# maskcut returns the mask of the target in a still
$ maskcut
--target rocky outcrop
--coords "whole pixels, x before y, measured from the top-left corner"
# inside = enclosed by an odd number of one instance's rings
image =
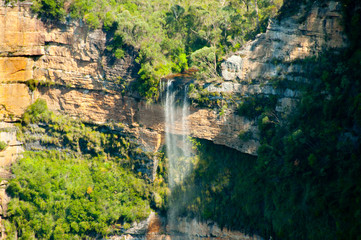
[[[336,52],[348,46],[348,40],[342,25],[342,7],[340,2],[330,1],[321,4],[315,1],[312,7],[302,6],[296,15],[295,13],[290,17],[270,21],[266,32],[258,35],[255,40],[249,42],[232,56],[222,63],[222,77],[226,81],[219,86],[210,85],[207,89],[212,92],[219,92],[223,91],[227,92],[238,93],[242,95],[262,94],[271,95],[280,95],[280,100],[281,111],[287,106],[292,107],[292,99],[297,99],[299,96],[297,89],[293,89],[286,85],[280,89],[272,87],[275,81],[306,83],[312,82],[312,79],[307,78],[307,68],[304,59],[317,56],[324,51],[331,51]]]
[[[115,90],[119,89],[119,84],[134,76],[138,68],[134,60],[136,56],[130,49],[124,59],[116,59],[106,50],[107,38],[106,34],[100,30],[90,31],[87,26],[78,21],[71,21],[56,25],[45,24],[34,15],[30,9],[31,3],[21,2],[14,6],[7,6],[1,0],[0,7],[0,83],[5,83],[10,86],[2,86],[3,89],[8,88],[15,89],[11,85],[17,83],[24,83],[31,80],[41,84],[49,83],[75,89],[83,89],[103,91],[109,89]],[[4,105],[9,113],[17,117],[24,112],[12,107],[2,96],[0,104]],[[20,103],[24,108],[32,102],[24,100]],[[26,93],[18,87],[19,93],[22,97]],[[7,117],[2,114],[2,118]],[[2,90],[6,92],[11,90]],[[30,91],[27,95],[31,95]]]
[[[163,141],[164,125],[164,116],[162,104],[149,104],[127,93],[122,92],[124,86],[135,77],[139,67],[135,62],[136,52],[129,48],[123,59],[115,59],[107,49],[111,37],[101,30],[91,30],[80,21],[68,21],[57,25],[45,24],[33,15],[27,2],[21,2],[15,6],[6,6],[2,0],[0,6],[0,120],[13,121],[19,118],[26,108],[38,98],[46,99],[49,109],[96,123],[113,122],[126,123],[129,131],[143,147],[147,151],[158,151]],[[283,19],[270,22],[266,32],[259,35],[222,64],[222,76],[225,81],[217,85],[211,84],[205,88],[210,92],[219,92],[243,96],[256,94],[279,95],[277,111],[283,112],[291,108],[299,96],[298,90],[287,86],[281,89],[273,87],[272,81],[288,81],[300,83],[309,83],[313,81],[306,76],[307,69],[299,60],[318,55],[325,50],[337,51],[347,46],[348,42],[342,27],[341,5],[333,0],[322,4],[316,2],[310,9],[306,8],[301,9],[298,14]],[[221,114],[217,110],[192,108],[188,117],[190,136],[211,140],[215,143],[225,145],[246,153],[255,154],[259,145],[258,132],[255,122],[236,115],[231,107]],[[177,229],[166,229],[159,220],[150,220],[145,226],[153,226],[146,230],[149,234],[148,239],[184,239],[185,235],[190,234],[192,239],[257,239],[238,232],[231,232],[225,229],[221,229],[213,223],[201,223],[196,221],[180,220]],[[14,153],[10,145],[2,155],[5,167],[13,161]],[[239,132],[253,132],[253,138],[245,142],[239,138]],[[181,134],[181,123],[176,121],[173,134]],[[173,236],[165,235],[166,230],[177,233]],[[128,232],[129,239],[138,232]],[[21,148],[18,142],[16,153]]]
[[[222,65],[222,75],[225,81],[249,82],[251,80],[259,79],[263,80],[277,77],[281,77],[295,81],[309,81],[303,78],[304,69],[299,60],[315,56],[326,50],[332,50],[336,51],[347,46],[348,42],[342,26],[342,8],[341,3],[334,1],[330,1],[322,4],[315,2],[312,8],[309,9],[304,7],[299,10],[298,14],[278,20],[272,20],[269,24],[266,32],[258,35],[254,41],[249,42],[239,51],[225,61]]]
[[[6,119],[11,121],[16,119],[23,114],[26,108],[31,102],[31,95],[28,88],[25,84],[13,83],[15,84],[0,84],[0,119]]]

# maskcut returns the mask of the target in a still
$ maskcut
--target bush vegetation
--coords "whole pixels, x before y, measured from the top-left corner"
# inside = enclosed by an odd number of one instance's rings
[[[134,221],[138,221],[147,218],[150,212],[150,189],[144,180],[137,178],[134,174],[111,161],[100,158],[84,158],[67,152],[52,151],[26,152],[23,157],[11,169],[17,178],[11,180],[6,191],[12,198],[8,206],[8,221],[7,232],[9,239],[16,236],[22,239],[82,239],[89,236],[94,237],[120,232]]]
[[[266,0],[245,0],[241,1],[233,0],[220,2],[216,0],[196,1],[161,1],[156,0],[144,1],[137,0],[107,1],[85,0],[33,0],[33,10],[43,18],[63,20],[66,14],[70,14],[72,18],[84,20],[91,28],[102,28],[114,37],[108,46],[108,50],[112,52],[116,58],[123,58],[128,49],[135,49],[138,56],[136,61],[140,64],[139,77],[135,86],[140,95],[150,100],[158,98],[158,88],[160,78],[171,73],[178,73],[186,70],[190,65],[200,69],[199,73],[200,78],[214,78],[219,77],[219,63],[222,57],[237,49],[246,41],[261,31],[264,31],[269,18],[275,15],[283,0],[270,1]]]
[[[261,145],[256,158],[203,140],[197,144],[198,152],[193,161],[193,171],[183,185],[176,188],[172,194],[170,202],[185,194],[189,199],[180,209],[180,215],[216,220],[220,225],[277,239],[358,239],[361,234],[360,208],[361,194],[361,140],[361,46],[360,37],[361,13],[356,1],[342,0],[345,12],[345,21],[351,44],[348,50],[339,54],[325,53],[313,59],[312,84],[305,88],[297,107],[288,116],[278,116],[274,109],[274,103],[268,99],[255,97],[245,98],[239,109],[240,114],[258,120],[261,137]],[[150,209],[150,199],[157,199],[153,205],[158,206],[158,193],[151,188],[163,186],[165,174],[162,161],[156,187],[147,185],[147,181],[137,178],[134,174],[131,153],[137,150],[121,134],[106,135],[83,123],[61,118],[49,112],[43,102],[39,100],[29,108],[23,118],[24,128],[31,132],[31,123],[44,122],[47,126],[47,141],[58,147],[65,146],[72,150],[69,154],[51,151],[25,154],[24,160],[15,165],[13,170],[17,177],[11,181],[8,191],[13,198],[9,206],[9,216],[6,226],[10,237],[14,233],[23,238],[83,238],[112,233],[117,225],[125,227],[127,222],[143,218]],[[234,25],[228,26],[226,35],[236,44],[223,45],[223,36],[212,20],[224,15],[212,13],[212,5],[191,6],[186,2],[173,5],[167,10],[167,3],[153,2],[133,2],[115,3],[111,11],[121,10],[119,15],[96,12],[91,9],[101,9],[108,3],[82,2],[74,1],[76,8],[71,8],[72,14],[83,16],[92,21],[98,17],[106,29],[115,29],[115,33],[122,41],[121,48],[130,44],[140,50],[138,60],[142,67],[140,72],[142,83],[138,86],[150,99],[158,94],[155,89],[160,75],[186,67],[184,60],[179,60],[176,66],[169,64],[170,59],[184,58],[179,56],[184,53],[188,62],[192,54],[205,47],[199,54],[211,63],[217,58],[218,51],[236,46],[246,38],[246,33],[235,30],[234,35],[245,37],[238,41],[227,35]],[[99,209],[103,204],[110,209],[109,215],[104,216]],[[88,157],[75,157],[73,153],[90,155]],[[113,203],[120,203],[120,209],[112,209]],[[108,155],[118,155],[121,157],[108,159]],[[134,214],[130,209],[141,209]],[[166,41],[169,35],[173,40]]]
[[[165,169],[159,169],[152,183],[145,167],[147,161],[153,161],[153,157],[158,157],[161,163],[164,162],[161,152],[155,156],[150,153],[143,152],[135,142],[130,139],[132,135],[125,131],[123,124],[94,125],[49,111],[44,100],[38,99],[35,103],[28,107],[19,126],[18,138],[23,142],[26,148],[32,150],[25,153],[23,158],[13,165],[12,170],[16,178],[10,180],[7,192],[11,197],[8,212],[8,217],[5,225],[9,240],[16,236],[22,239],[80,239],[101,238],[111,234],[119,234],[124,232],[133,222],[145,219],[149,214],[151,210],[165,211],[167,203],[167,184],[164,178],[165,174]]]
[[[253,95],[248,97],[244,97],[237,107],[237,114],[241,116],[244,116],[250,119],[255,119],[263,114],[265,118],[265,116],[274,113],[278,98],[274,95],[268,96],[263,95],[259,94],[261,95]]]

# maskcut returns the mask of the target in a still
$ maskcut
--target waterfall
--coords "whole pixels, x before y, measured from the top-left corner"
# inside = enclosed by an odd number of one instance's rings
[[[175,88],[173,80],[168,80],[165,91],[164,111],[165,117],[165,132],[166,150],[168,161],[168,181],[170,190],[172,195],[176,188],[182,186],[185,180],[189,174],[191,169],[191,163],[190,159],[191,155],[191,145],[188,138],[189,131],[187,119],[189,114],[189,108],[187,96],[188,87],[185,87],[183,94]],[[179,210],[186,200],[187,196],[182,195],[181,197],[173,198],[169,201],[168,220],[168,225],[176,224],[176,217]],[[183,95],[183,98],[177,98],[178,95]],[[181,100],[179,103],[178,99]]]
[[[164,108],[165,114],[165,130],[166,148],[167,156],[169,163],[169,174],[168,172],[169,177],[168,178],[169,186],[171,189],[174,188],[175,184],[175,170],[174,165],[175,167],[175,163],[174,161],[177,156],[176,141],[176,137],[172,132],[174,131],[175,127],[175,122],[176,108],[174,100],[175,100],[175,94],[177,94],[173,90],[172,80],[168,80],[167,85],[166,91],[165,110]]]

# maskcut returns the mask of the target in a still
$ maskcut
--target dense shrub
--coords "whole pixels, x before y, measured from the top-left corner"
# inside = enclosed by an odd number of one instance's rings
[[[257,157],[247,156],[222,146],[218,146],[206,141],[200,141],[197,156],[194,161],[194,171],[187,180],[186,184],[178,187],[173,193],[175,200],[183,195],[188,196],[190,200],[179,214],[206,219],[212,219],[223,225],[252,233],[254,232],[266,238],[281,239],[359,239],[361,226],[360,215],[361,178],[359,173],[361,169],[361,138],[360,99],[361,81],[359,73],[361,58],[356,49],[338,54],[327,52],[312,60],[313,70],[308,73],[313,80],[313,84],[306,86],[297,106],[286,117],[274,112],[274,103],[268,98],[249,97],[245,99],[238,112],[251,118],[259,116],[259,126],[261,141]],[[248,137],[245,133],[241,133],[240,138]]]
[[[167,203],[167,184],[164,177],[166,171],[162,168],[158,170],[158,174],[152,183],[145,171],[145,160],[158,157],[161,165],[164,160],[161,153],[156,156],[152,153],[143,152],[134,141],[130,139],[131,135],[124,131],[124,124],[111,123],[102,125],[95,125],[48,111],[45,100],[37,100],[33,105],[29,106],[23,117],[23,125],[18,124],[19,130],[17,138],[23,142],[25,147],[36,152],[28,151],[12,168],[15,178],[10,181],[7,191],[12,198],[9,204],[8,217],[5,224],[7,233],[10,239],[17,237],[21,239],[87,239],[104,237],[108,234],[119,234],[129,227],[132,222],[142,220],[149,215],[151,207],[155,210],[165,211]]]
[[[33,0],[33,2],[32,9],[36,12],[45,20],[64,20],[66,13],[65,9],[64,8],[64,0]]]
[[[246,156],[222,146],[218,146],[203,140],[198,145],[198,155],[194,160],[194,171],[188,178],[185,185],[179,186],[171,197],[176,199],[183,195],[188,196],[189,202],[181,208],[181,215],[211,219],[223,225],[252,233],[256,233],[267,239],[350,239],[359,239],[361,226],[360,215],[361,178],[359,174],[361,170],[361,119],[360,102],[361,82],[360,73],[361,65],[360,42],[354,38],[359,27],[354,24],[348,24],[348,30],[352,43],[348,49],[339,53],[326,52],[313,59],[305,59],[304,63],[313,66],[307,74],[312,81],[312,85],[306,85],[297,105],[289,115],[272,114],[273,104],[269,104],[269,98],[246,97],[237,112],[252,118],[259,116],[259,126],[261,141],[257,157]],[[359,23],[357,4],[353,1],[344,1],[346,18]]]
[[[22,117],[22,121],[25,125],[26,124],[32,123],[38,121],[42,113],[46,112],[48,108],[47,107],[46,101],[43,99],[37,99],[33,104],[28,107]]]
[[[11,168],[16,177],[9,182],[7,192],[12,198],[8,208],[8,220],[7,233],[9,237],[16,235],[22,239],[26,239],[31,236],[42,239],[71,239],[88,236],[104,236],[125,228],[126,224],[145,219],[150,214],[150,191],[144,180],[137,178],[130,172],[120,167],[113,162],[98,158],[85,158],[78,156],[73,156],[69,153],[53,151],[34,153],[28,152]]]
[[[277,96],[271,95],[272,96],[257,95],[253,95],[248,97],[244,97],[240,103],[238,105],[237,110],[237,114],[241,116],[244,116],[250,119],[254,119],[257,117],[261,116],[261,114],[268,114],[273,111],[274,111],[277,103]]]

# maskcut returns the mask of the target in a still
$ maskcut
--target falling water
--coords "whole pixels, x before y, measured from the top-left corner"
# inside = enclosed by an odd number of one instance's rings
[[[169,80],[165,89],[166,93],[164,105],[165,119],[165,133],[166,147],[168,162],[168,181],[171,194],[176,189],[174,188],[181,186],[190,172],[191,166],[190,160],[191,152],[191,148],[188,136],[189,133],[187,120],[189,113],[189,107],[187,99],[187,87],[184,88],[184,93],[182,94],[175,88],[173,80]],[[180,198],[171,200],[168,213],[168,224],[170,225],[175,224],[176,216],[181,205],[186,199],[187,195]],[[181,103],[177,103],[177,95],[183,95]]]

